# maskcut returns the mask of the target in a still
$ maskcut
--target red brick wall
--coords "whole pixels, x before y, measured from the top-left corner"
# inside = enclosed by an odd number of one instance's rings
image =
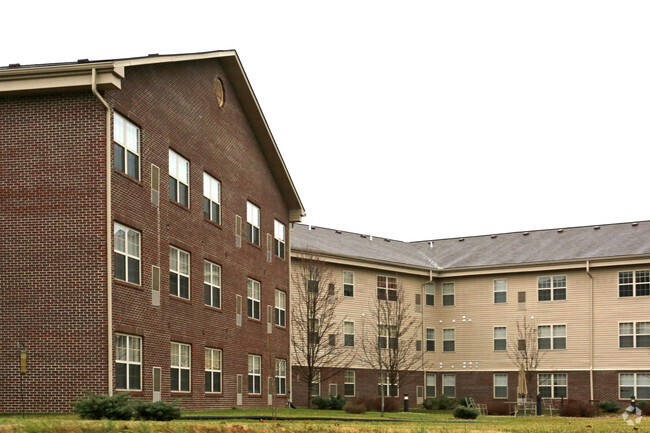
[[[27,412],[70,411],[69,402],[82,395],[83,390],[107,392],[105,260],[105,177],[103,173],[105,149],[104,124],[106,111],[94,96],[75,94],[0,99],[0,218],[3,228],[0,256],[0,391],[0,412],[20,412],[23,401]],[[21,394],[17,343],[21,339],[27,351],[27,373],[22,379],[23,385]]]
[[[142,168],[141,182],[137,182],[117,172],[113,173],[113,219],[138,230],[142,233],[142,286],[138,287],[114,281],[114,322],[116,331],[136,334],[143,337],[143,392],[133,394],[147,400],[152,398],[152,370],[154,366],[162,368],[162,399],[169,400],[182,397],[184,406],[192,409],[234,407],[236,403],[236,374],[243,375],[243,406],[267,406],[267,377],[275,375],[275,358],[289,359],[289,341],[286,329],[274,327],[272,335],[267,333],[267,305],[275,306],[275,288],[288,291],[288,262],[274,257],[272,263],[266,262],[266,233],[273,234],[275,218],[288,225],[288,210],[227,77],[218,60],[191,62],[128,68],[122,90],[107,92],[106,98],[117,111],[141,128]],[[190,162],[190,205],[189,209],[168,200],[168,152],[170,148]],[[191,393],[170,393],[170,340],[192,344]],[[190,302],[169,295],[169,248],[171,244],[190,253]],[[261,208],[261,248],[247,242],[244,235],[241,248],[235,246],[235,215],[241,216],[245,225],[247,199]],[[217,396],[204,394],[204,350],[206,346],[223,350],[223,393]],[[203,219],[203,171],[220,180],[222,188],[222,224],[218,226]],[[218,310],[204,306],[203,287],[203,266],[204,258],[222,266],[222,309]],[[248,354],[262,355],[262,395],[247,396]],[[261,321],[247,319],[247,281],[249,277],[261,282]],[[151,265],[161,267],[161,307],[151,306]],[[151,204],[150,168],[152,163],[160,167],[160,209]],[[220,77],[225,84],[226,104],[220,109],[212,90],[215,77]],[[241,295],[243,300],[243,327],[235,326],[235,294]],[[280,397],[277,404],[284,405],[287,401]]]

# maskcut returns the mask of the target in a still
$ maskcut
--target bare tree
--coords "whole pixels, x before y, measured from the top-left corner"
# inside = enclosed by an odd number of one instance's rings
[[[337,308],[342,300],[342,295],[335,285],[333,276],[326,262],[313,255],[303,257],[293,262],[291,317],[292,332],[291,339],[294,355],[294,362],[299,366],[297,375],[305,382],[309,407],[311,407],[311,391],[313,383],[324,381],[338,374],[343,369],[350,365],[354,352],[344,347],[339,336],[344,318],[337,315]]]
[[[399,388],[414,378],[409,372],[419,366],[423,359],[423,350],[417,350],[416,345],[421,336],[421,324],[411,313],[410,303],[406,302],[403,287],[395,282],[392,287],[390,282],[383,288],[378,288],[377,295],[370,308],[369,318],[363,322],[361,346],[364,354],[364,359],[378,374],[379,391],[381,398],[381,414],[384,415],[384,402],[386,394],[395,397]]]
[[[538,331],[536,325],[524,316],[522,320],[516,322],[517,332],[516,336],[508,341],[507,350],[507,356],[519,370],[523,367],[528,392],[524,397],[529,397],[531,386],[538,366],[544,356],[544,352],[539,352],[538,341]]]

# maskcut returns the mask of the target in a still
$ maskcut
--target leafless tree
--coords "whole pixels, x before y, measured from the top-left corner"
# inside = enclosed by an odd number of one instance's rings
[[[524,369],[528,393],[525,397],[529,397],[530,392],[537,368],[544,355],[544,352],[540,352],[538,346],[538,331],[535,323],[529,320],[524,316],[522,320],[517,322],[516,326],[517,330],[517,334],[507,342],[507,354],[509,358],[518,369]]]
[[[381,414],[384,415],[384,401],[387,391],[389,396],[397,396],[398,389],[413,379],[414,375],[408,372],[421,366],[423,355],[422,348],[417,349],[416,345],[421,337],[421,324],[413,314],[409,303],[405,301],[403,286],[395,284],[391,289],[389,285],[386,289],[379,288],[376,297],[369,308],[369,316],[363,322],[361,347],[364,355],[364,360],[373,369],[377,371],[379,387],[381,398]]]
[[[322,382],[336,375],[350,364],[355,353],[345,346],[339,336],[345,318],[337,314],[337,309],[342,300],[341,290],[337,288],[331,271],[326,262],[314,255],[306,255],[293,262],[291,316],[292,333],[291,339],[294,355],[294,361],[300,368],[296,369],[299,378],[303,380],[306,386],[309,407],[311,407],[311,391],[313,383]]]

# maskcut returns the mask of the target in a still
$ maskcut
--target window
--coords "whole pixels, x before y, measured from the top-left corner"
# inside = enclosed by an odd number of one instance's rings
[[[538,394],[541,394],[541,398],[567,398],[567,374],[558,373],[550,374],[540,373],[538,376]]]
[[[507,327],[494,327],[494,351],[505,351],[507,347]]]
[[[344,324],[344,346],[349,347],[354,347],[354,322],[349,321],[345,321]]]
[[[436,396],[436,373],[432,373],[428,372],[426,373],[426,377],[425,392],[426,398],[435,398]]]
[[[493,375],[494,391],[494,398],[504,398],[504,399],[508,397],[508,374],[502,373],[498,373]]]
[[[276,289],[275,294],[275,325],[285,327],[286,325],[286,293],[282,291]]]
[[[221,267],[208,261],[204,261],[204,290],[205,304],[217,308],[221,308]]]
[[[456,378],[455,374],[443,374],[442,376],[443,394],[448,397],[456,397]]]
[[[566,300],[566,276],[554,276],[550,277],[546,276],[538,278],[538,301],[551,301]]]
[[[222,351],[218,349],[205,348],[205,393],[222,393]]]
[[[115,223],[114,226],[114,276],[116,279],[139,285],[140,283],[140,257],[141,253],[140,240],[140,233],[125,226]]]
[[[317,371],[314,374],[313,381],[312,379],[311,389],[310,393],[312,397],[315,397],[320,396],[320,373],[321,372]]]
[[[377,300],[384,300],[397,301],[397,278],[393,277],[377,276]]]
[[[397,378],[391,383],[389,376],[386,372],[382,372],[379,374],[378,391],[378,395],[382,395],[382,387],[383,389],[384,396],[391,397],[397,397],[399,394],[398,386],[398,382]]]
[[[443,306],[453,306],[455,303],[455,287],[454,283],[443,283],[442,288],[443,302]]]
[[[285,259],[285,227],[282,223],[277,220],[274,220],[274,249],[275,255],[281,258]]]
[[[425,294],[425,304],[428,306],[433,306],[435,305],[434,300],[435,302],[435,285],[433,284],[425,284],[424,288]]]
[[[455,329],[451,328],[453,329],[443,329],[443,352],[454,352],[455,350]]]
[[[426,351],[430,351],[431,352],[435,351],[435,329],[433,328],[426,328]]]
[[[171,379],[171,391],[182,392],[190,392],[190,377],[191,355],[191,345],[186,344],[171,342],[171,369],[170,373]]]
[[[174,247],[170,247],[170,291],[171,295],[186,299],[190,299],[189,287],[190,257],[189,253]]]
[[[642,270],[638,271],[631,271],[619,272],[619,297],[650,296],[650,270]]]
[[[355,396],[355,371],[351,370],[346,370],[344,373],[344,396]]]
[[[494,281],[494,303],[507,303],[507,279],[498,279]]]
[[[619,348],[635,348],[650,347],[650,322],[625,322],[623,323],[619,323]]]
[[[275,382],[276,394],[283,395],[287,394],[286,383],[286,359],[276,359],[276,373]]]
[[[139,128],[115,112],[113,122],[114,168],[138,180],[139,180],[140,164],[140,132]]]
[[[619,373],[619,399],[623,399],[625,400],[630,399],[633,395],[637,399],[641,399],[645,400],[650,399],[650,373]]]
[[[566,325],[543,325],[538,327],[538,349],[543,350],[553,350],[566,349]]]
[[[141,357],[142,347],[142,340],[140,337],[117,334],[116,350],[115,381],[117,390],[141,390],[141,379],[142,361]]]
[[[248,355],[248,394],[261,394],[261,356],[257,355]]]
[[[216,223],[221,224],[221,208],[220,204],[221,196],[221,191],[220,182],[204,172],[203,175],[203,206],[204,218]]]
[[[253,319],[260,320],[260,283],[257,281],[249,278],[247,291],[248,295],[248,301],[247,305],[248,309],[248,317]]]
[[[170,149],[169,152],[169,197],[170,199],[183,205],[189,208],[189,161],[183,158]]]
[[[346,297],[353,297],[354,295],[354,272],[350,271],[344,271],[343,274],[343,295]]]
[[[393,325],[379,325],[378,330],[379,331],[378,342],[379,348],[383,349],[387,348],[394,349],[398,349],[397,327]]]
[[[319,319],[315,318],[308,318],[308,325],[307,323],[308,329],[307,328],[308,336],[308,344],[312,346],[316,345],[320,342],[319,325]]]
[[[247,234],[249,242],[259,246],[260,244],[260,208],[251,203],[252,202],[247,202]]]

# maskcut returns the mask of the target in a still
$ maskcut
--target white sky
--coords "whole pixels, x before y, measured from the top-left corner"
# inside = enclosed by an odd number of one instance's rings
[[[648,219],[648,170],[650,150],[650,1],[488,1],[285,1],[190,1],[162,3],[130,1],[100,2],[9,2],[3,5],[0,29],[0,65],[42,63],[205,51],[236,49],[306,208],[308,224],[388,237],[407,241]]]

